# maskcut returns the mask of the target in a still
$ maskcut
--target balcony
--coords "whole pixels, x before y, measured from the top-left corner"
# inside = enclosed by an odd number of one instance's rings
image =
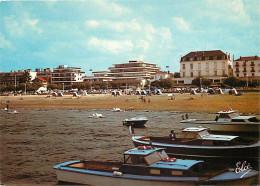
[[[243,66],[246,66],[246,63],[243,63]]]
[[[245,70],[243,70],[243,72],[248,72]]]
[[[235,67],[239,67],[239,64],[236,64]]]
[[[255,72],[255,70],[251,70],[251,72]]]
[[[251,66],[255,66],[255,64],[253,63],[251,63]]]
[[[237,70],[234,72],[238,73],[241,71]]]

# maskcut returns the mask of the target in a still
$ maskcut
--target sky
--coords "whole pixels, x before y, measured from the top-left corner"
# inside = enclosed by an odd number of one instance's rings
[[[157,0],[71,0],[7,1],[0,0],[0,71],[7,72],[13,70],[43,68],[55,68],[62,64],[71,67],[81,67],[88,77],[92,75],[90,70],[95,71],[105,71],[114,64],[127,62],[131,60],[138,60],[157,64],[164,71],[178,72],[180,68],[180,57],[185,55],[192,51],[221,50],[229,53],[237,59],[241,56],[259,56],[260,46],[260,0],[254,0]]]

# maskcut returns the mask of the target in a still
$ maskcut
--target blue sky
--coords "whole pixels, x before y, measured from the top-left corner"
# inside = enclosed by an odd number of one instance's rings
[[[131,60],[140,60],[155,63],[164,71],[168,65],[171,72],[179,71],[180,55],[185,55],[191,51],[210,50],[221,50],[235,56],[235,60],[241,56],[250,56],[259,55],[260,27],[260,0],[254,0],[179,0],[113,0],[59,1],[0,1],[0,71],[7,72],[11,70],[43,68],[53,68],[63,64],[70,66],[81,67],[87,74],[91,76],[90,68],[94,71],[106,70],[114,64],[127,62]]]

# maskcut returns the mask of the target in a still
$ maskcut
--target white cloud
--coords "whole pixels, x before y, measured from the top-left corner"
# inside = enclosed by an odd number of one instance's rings
[[[235,23],[251,24],[251,19],[249,15],[247,14],[246,9],[242,0],[228,0],[230,1],[222,0],[218,0],[217,3],[213,0],[207,0],[207,3],[208,7],[206,13],[206,14],[210,15],[213,19],[222,19],[223,21],[227,20],[232,22]]]
[[[185,31],[185,32],[190,31],[190,28],[188,23],[181,17],[173,17],[172,19],[175,25],[178,30]]]
[[[32,19],[27,15],[25,15],[24,18],[18,19],[13,16],[4,17],[4,21],[5,27],[10,35],[14,37],[20,37],[24,35],[35,33],[40,34],[42,33],[42,29],[38,27],[38,20],[36,19]]]
[[[88,44],[88,45],[90,49],[94,49],[99,50],[103,52],[109,52],[113,54],[118,54],[122,52],[128,52],[133,50],[133,43],[129,40],[118,41],[116,40],[103,40],[93,37],[89,39]]]
[[[89,20],[85,22],[85,25],[90,28],[99,28],[97,27],[105,28],[116,31],[121,32],[129,30],[138,31],[142,30],[141,29],[141,25],[138,23],[137,23],[136,19],[134,19],[129,22],[116,22],[105,20],[100,21],[96,20]]]
[[[95,0],[94,2],[104,11],[111,14],[120,16],[120,15],[129,13],[130,11],[131,10],[123,6],[121,6],[113,2],[105,0]]]
[[[10,43],[12,42],[8,42],[10,41],[6,40],[4,36],[0,33],[0,49],[7,48],[13,49],[11,48],[15,47]]]
[[[94,28],[100,25],[100,23],[98,21],[94,20],[88,20],[90,21],[86,21],[85,24],[86,25],[91,28]]]

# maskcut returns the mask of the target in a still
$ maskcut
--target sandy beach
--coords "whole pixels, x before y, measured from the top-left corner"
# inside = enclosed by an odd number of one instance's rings
[[[6,96],[0,97],[1,103],[1,108],[5,108],[7,105],[11,108],[19,109],[18,108],[32,109],[36,108],[45,109],[109,109],[116,107],[126,110],[132,109],[137,110],[146,110],[169,111],[199,112],[205,112],[214,113],[223,110],[227,110],[231,108],[241,113],[259,113],[260,94],[257,92],[255,93],[245,93],[241,96],[227,95],[217,95],[199,94],[195,95],[185,94],[176,94],[173,96],[174,100],[171,100],[171,96],[167,94],[162,95],[144,96],[145,102],[141,100],[141,96],[133,95],[124,95],[116,97],[112,96],[109,94],[90,94],[84,97],[77,98],[73,98],[72,95],[66,95],[62,97],[48,97],[45,95]]]

